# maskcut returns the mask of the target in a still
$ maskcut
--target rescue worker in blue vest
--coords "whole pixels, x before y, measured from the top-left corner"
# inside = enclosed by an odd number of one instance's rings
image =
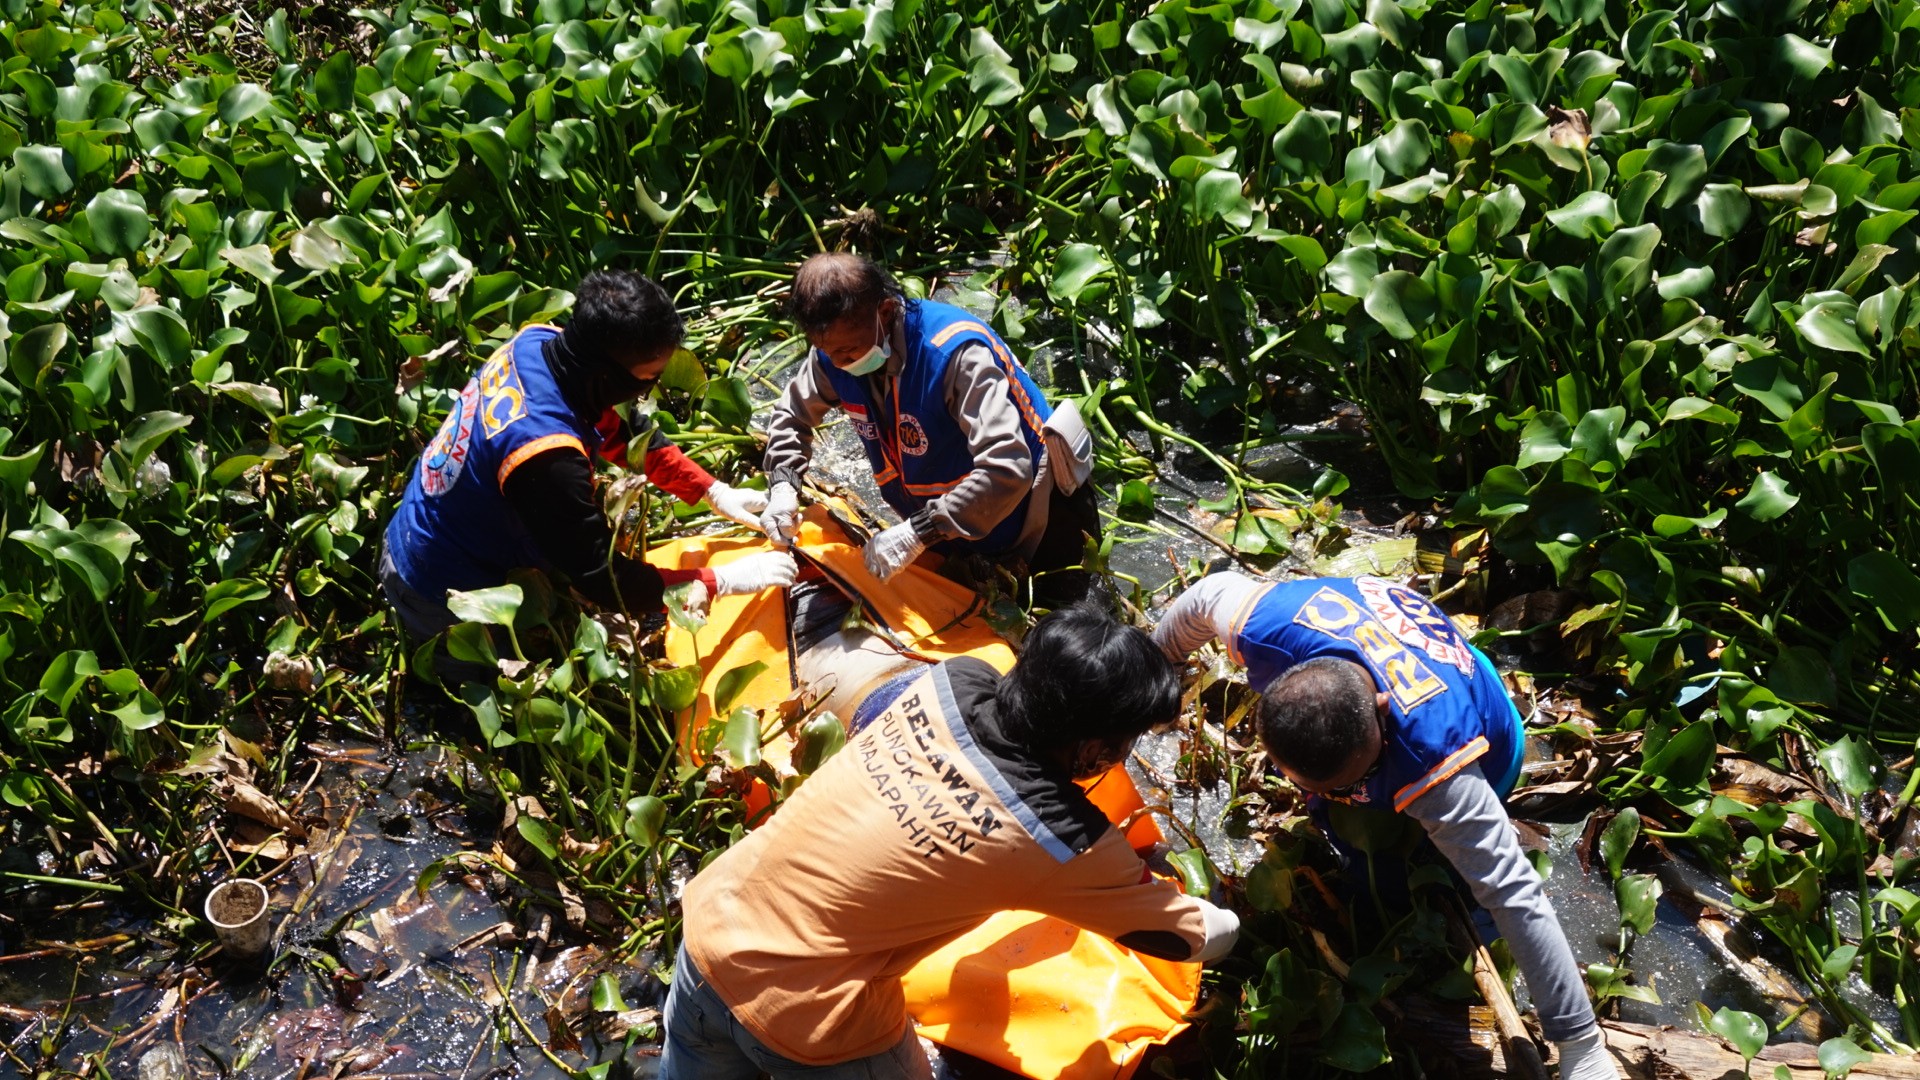
[[[1403,813],[1416,820],[1491,915],[1529,985],[1544,1033],[1559,1049],[1562,1080],[1615,1080],[1619,1073],[1606,1048],[1571,949],[1536,872],[1525,857],[1501,802],[1519,777],[1523,747],[1522,721],[1495,669],[1439,608],[1410,589],[1377,578],[1300,580],[1272,583],[1225,571],[1208,576],[1179,596],[1155,629],[1155,641],[1177,665],[1210,638],[1224,642],[1230,659],[1245,666],[1250,686],[1262,694],[1257,713],[1261,739],[1274,766],[1309,797],[1309,807],[1325,827],[1328,801]]]
[[[929,549],[945,554],[968,552],[1009,563],[1033,576],[1042,606],[1061,607],[1085,595],[1092,576],[1079,570],[1085,537],[1100,538],[1099,516],[1090,483],[1091,441],[1072,406],[1055,409],[997,334],[966,311],[951,305],[906,298],[887,272],[867,258],[829,252],[809,258],[795,274],[789,310],[813,348],[769,419],[765,468],[771,485],[763,530],[775,540],[790,538],[798,522],[798,487],[808,467],[814,430],[836,406],[846,414],[862,441],[884,500],[905,520],[875,535],[866,546],[866,567],[879,579],[889,579]]]
[[[605,610],[660,611],[666,586],[697,580],[689,605],[702,609],[710,597],[791,585],[797,566],[785,552],[764,552],[714,570],[664,572],[639,560],[610,554],[612,532],[594,496],[593,454],[623,463],[629,438],[647,437],[644,474],[657,486],[690,504],[705,499],[717,514],[758,530],[766,496],[717,481],[649,424],[636,436],[612,407],[648,394],[684,337],[684,324],[664,289],[643,274],[597,270],[579,283],[572,318],[564,327],[528,326],[499,348],[463,390],[418,462],[386,536],[379,575],[387,597],[409,636],[422,640],[455,625],[445,594],[503,584],[513,568],[534,567],[560,574],[581,598]]]

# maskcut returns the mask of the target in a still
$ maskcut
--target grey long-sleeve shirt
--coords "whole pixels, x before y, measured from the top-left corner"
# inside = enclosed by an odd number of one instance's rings
[[[1531,991],[1546,1037],[1560,1043],[1593,1031],[1596,1020],[1573,954],[1537,873],[1525,857],[1499,797],[1477,763],[1431,788],[1408,805],[1405,811],[1422,825],[1436,846],[1468,884],[1477,902],[1492,915]],[[1155,628],[1154,641],[1177,663],[1209,639],[1226,640],[1262,582],[1232,571],[1212,574],[1181,594]]]
[[[1034,462],[1021,431],[1021,419],[1010,390],[1010,379],[986,346],[977,344],[962,347],[948,363],[943,394],[948,410],[967,439],[975,467],[955,488],[931,500],[915,521],[916,529],[928,543],[951,538],[979,540],[1015,511],[1034,483]],[[786,481],[797,485],[809,466],[814,431],[840,403],[824,369],[825,359],[812,349],[769,418],[764,468],[772,484]],[[867,377],[870,399],[883,401],[904,360],[898,352],[881,372]]]

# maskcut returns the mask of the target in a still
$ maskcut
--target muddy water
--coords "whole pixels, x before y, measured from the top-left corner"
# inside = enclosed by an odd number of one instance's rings
[[[622,1029],[637,1025],[636,1040],[647,1038],[663,989],[645,970],[652,956],[611,967],[602,950],[572,945],[548,915],[496,903],[480,880],[449,870],[423,894],[415,888],[423,870],[447,855],[490,848],[495,822],[469,822],[447,780],[453,760],[437,746],[395,753],[352,744],[315,746],[324,763],[295,814],[312,825],[305,847],[268,878],[278,957],[271,969],[206,956],[190,971],[165,923],[82,916],[46,923],[33,930],[37,941],[77,941],[124,933],[128,940],[91,952],[0,964],[0,1002],[5,1002],[16,1054],[0,1061],[0,1078],[27,1077],[36,1034],[53,1036],[60,1065],[90,1075],[135,1077],[146,1054],[169,1043],[186,1051],[187,1075],[280,1078],[308,1076],[420,1077],[467,1076],[563,1077],[573,1075],[540,1052],[543,1044],[574,1069],[624,1058]],[[612,971],[632,1012],[620,1018],[588,1009],[590,985],[602,971]],[[25,952],[33,942],[8,942],[9,953]]]

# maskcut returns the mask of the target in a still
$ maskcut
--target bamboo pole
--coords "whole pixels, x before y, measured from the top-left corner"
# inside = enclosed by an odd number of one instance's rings
[[[1510,1076],[1525,1080],[1549,1080],[1545,1064],[1488,950],[1471,921],[1458,905],[1449,905],[1449,916],[1472,947],[1474,982],[1481,995],[1493,1010]]]

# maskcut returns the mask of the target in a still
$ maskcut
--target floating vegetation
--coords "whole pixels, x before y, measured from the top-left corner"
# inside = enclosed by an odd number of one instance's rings
[[[1544,749],[1515,810],[1587,822],[1569,855],[1603,877],[1618,916],[1588,982],[1607,1010],[1690,1005],[1702,991],[1641,978],[1635,951],[1677,920],[1786,1008],[1766,1017],[1727,1001],[1692,1019],[1713,1045],[1610,1027],[1632,1054],[1706,1077],[1733,1068],[1870,1074],[1920,1044],[1920,655],[1920,372],[1920,6],[1913,0],[1250,0],[968,5],[922,0],[563,0],[365,8],[0,2],[0,967],[143,952],[135,974],[0,1001],[1,1072],[117,1074],[219,976],[204,894],[229,875],[268,879],[282,931],[272,978],[301,970],[304,1019],[215,1054],[222,1070],[341,1057],[352,987],[405,960],[360,913],[303,921],[296,884],[379,782],[314,786],[341,753],[448,745],[443,803],[479,826],[405,874],[416,903],[470,880],[499,901],[499,956],[546,918],[632,958],[671,941],[676,883],[746,829],[760,741],[797,716],[729,719],[716,765],[694,770],[675,757],[674,716],[694,700],[699,672],[659,661],[644,625],[584,615],[536,574],[466,598],[443,650],[498,666],[495,684],[437,688],[388,618],[373,573],[378,537],[418,450],[477,361],[521,324],[564,316],[570,283],[603,264],[640,268],[673,289],[702,364],[670,372],[658,416],[716,474],[745,480],[759,459],[751,412],[795,347],[778,308],[793,263],[819,248],[859,249],[984,316],[1090,419],[1115,530],[1179,556],[1142,583],[1189,579],[1209,563],[1407,576],[1480,625],[1479,642],[1507,659]],[[1423,1016],[1493,993],[1445,882],[1417,880],[1410,911],[1364,939],[1327,884],[1335,868],[1285,786],[1263,776],[1234,678],[1219,664],[1194,688],[1175,752],[1150,762],[1190,888],[1221,884],[1248,915],[1248,945],[1216,972],[1193,1037],[1164,1060],[1176,1074],[1421,1070]],[[498,1032],[476,1061],[604,1074],[618,1055],[582,1052],[578,980],[545,1011],[507,993],[475,1014]],[[620,487],[609,512],[643,545],[711,522]],[[610,1046],[643,1047],[654,1028],[595,974],[583,1012],[632,1021],[590,1031]],[[153,988],[136,1015],[93,1007],[134,985]],[[372,1071],[451,1069],[402,1055]],[[1815,1039],[1812,1063],[1769,1040]]]

